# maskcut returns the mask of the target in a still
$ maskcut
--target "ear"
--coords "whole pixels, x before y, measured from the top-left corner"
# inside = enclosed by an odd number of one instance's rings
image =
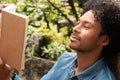
[[[110,40],[109,36],[107,35],[102,35],[101,38],[101,44],[104,46],[108,45]]]

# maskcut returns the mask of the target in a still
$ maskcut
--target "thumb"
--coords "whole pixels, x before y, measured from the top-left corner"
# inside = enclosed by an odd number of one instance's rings
[[[14,70],[10,65],[6,64],[5,63],[5,67],[7,72],[5,73],[8,73],[8,76],[11,77],[13,76]]]

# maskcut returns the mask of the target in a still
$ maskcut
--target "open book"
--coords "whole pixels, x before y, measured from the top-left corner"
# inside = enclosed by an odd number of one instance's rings
[[[14,12],[8,11],[4,9],[3,8],[2,12],[1,33],[0,48],[0,56],[3,60],[4,62],[8,64],[12,67],[18,70],[18,71],[24,68],[24,54],[26,39],[26,34],[28,22],[28,17]]]

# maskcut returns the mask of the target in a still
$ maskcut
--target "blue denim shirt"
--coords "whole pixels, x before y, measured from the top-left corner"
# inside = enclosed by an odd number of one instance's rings
[[[90,67],[77,75],[74,75],[74,70],[77,64],[77,57],[75,53],[71,53],[67,52],[63,54],[53,67],[47,74],[43,76],[40,80],[116,80],[116,79],[114,75],[108,67],[104,62],[102,58],[99,60],[94,64]]]
[[[16,73],[15,76],[13,80],[21,80],[21,79]]]

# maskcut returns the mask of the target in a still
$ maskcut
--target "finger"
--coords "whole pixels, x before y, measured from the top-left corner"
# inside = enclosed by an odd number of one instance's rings
[[[0,80],[11,80],[13,75],[13,71],[11,67],[7,64],[6,65],[2,59],[1,57],[0,60]]]
[[[13,69],[10,65],[6,64],[5,63],[5,67],[10,71]]]
[[[6,70],[7,72],[9,77],[12,77],[14,72],[14,69],[10,66],[7,64],[5,64]]]

